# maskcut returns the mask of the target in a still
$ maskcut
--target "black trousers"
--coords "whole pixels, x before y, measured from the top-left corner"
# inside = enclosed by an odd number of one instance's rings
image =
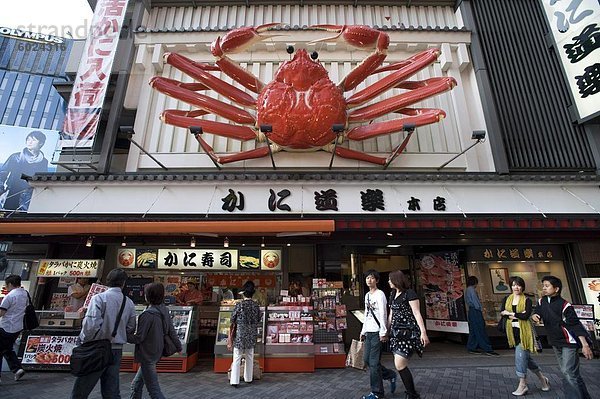
[[[10,333],[5,331],[4,329],[0,328],[0,354],[5,358],[10,369],[13,373],[22,368],[21,362],[19,361],[17,356],[14,350],[13,351],[14,344],[20,333],[21,332],[14,333]]]

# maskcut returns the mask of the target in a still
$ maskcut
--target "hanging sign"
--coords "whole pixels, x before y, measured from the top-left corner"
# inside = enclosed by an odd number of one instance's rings
[[[188,248],[186,249],[158,249],[158,269],[166,269],[205,270],[238,270],[238,250],[232,249],[202,249]]]

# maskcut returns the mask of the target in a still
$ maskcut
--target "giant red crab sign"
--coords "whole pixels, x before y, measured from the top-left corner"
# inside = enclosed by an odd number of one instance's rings
[[[149,83],[155,90],[199,108],[191,111],[165,110],[160,119],[168,124],[190,129],[206,153],[216,165],[267,156],[279,151],[307,151],[326,150],[337,156],[387,166],[406,146],[415,127],[438,122],[446,116],[442,109],[410,108],[413,104],[453,88],[457,82],[452,77],[436,77],[420,81],[407,81],[408,78],[435,61],[440,53],[439,49],[429,49],[402,61],[382,67],[389,43],[388,34],[366,26],[315,25],[310,28],[338,32],[336,36],[315,41],[344,40],[357,48],[373,48],[373,52],[336,85],[330,79],[326,70],[319,62],[317,52],[309,56],[306,50],[299,50],[276,71],[274,80],[266,84],[231,60],[227,54],[241,51],[256,42],[269,37],[268,30],[280,24],[274,23],[236,29],[212,42],[211,51],[216,58],[215,65],[196,62],[176,53],[165,54],[165,62],[195,79],[197,83],[186,83],[163,77],[153,77]],[[361,140],[407,130],[407,136],[388,157],[380,157],[337,145],[345,140]],[[218,156],[202,136],[203,132],[240,140],[267,141],[267,145],[229,155]],[[389,73],[374,84],[347,95],[370,75],[384,72]],[[405,89],[402,93],[368,105],[364,104],[393,88]],[[204,90],[213,90],[230,99],[233,104],[225,103],[197,92]],[[243,90],[212,75],[209,71],[220,71],[248,90]],[[225,123],[201,119],[205,114],[214,114],[233,122]],[[402,114],[399,118],[372,122],[377,118],[392,113]]]

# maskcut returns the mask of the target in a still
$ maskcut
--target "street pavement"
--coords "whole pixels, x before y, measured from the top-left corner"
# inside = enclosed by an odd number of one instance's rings
[[[259,398],[295,399],[324,398],[357,399],[369,392],[368,372],[352,369],[325,369],[310,373],[273,373],[263,374],[263,378],[250,384],[241,383],[238,389],[229,386],[226,374],[215,374],[212,370],[212,362],[206,358],[188,373],[160,373],[159,378],[163,392],[168,399]],[[519,385],[514,369],[514,350],[500,350],[501,357],[491,357],[480,354],[468,354],[462,345],[451,343],[433,343],[427,348],[423,358],[414,357],[410,362],[410,368],[413,373],[417,387],[423,399],[495,398],[515,398],[510,394]],[[30,371],[18,382],[14,381],[12,373],[3,371],[0,389],[0,399],[58,399],[69,398],[74,379],[68,372],[56,372]],[[551,349],[546,349],[534,358],[551,382],[551,392],[541,392],[538,379],[533,375],[529,375],[529,399],[554,398],[568,399],[562,391],[561,374]],[[592,397],[600,399],[600,359],[586,360],[582,358],[581,371]],[[134,373],[121,373],[121,395],[125,398],[129,397],[129,386]],[[404,398],[404,389],[398,377],[398,389],[392,396],[389,391],[389,384],[385,382],[386,398]],[[383,354],[383,363],[386,367],[393,368],[393,360],[391,354]],[[101,398],[98,385],[89,398]]]

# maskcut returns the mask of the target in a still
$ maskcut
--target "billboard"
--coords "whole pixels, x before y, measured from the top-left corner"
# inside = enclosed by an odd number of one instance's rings
[[[26,180],[21,179],[22,174],[32,176],[37,173],[55,172],[56,166],[49,163],[59,138],[59,132],[45,129],[28,128],[4,125],[0,125],[0,209],[9,210],[27,211],[31,200],[32,189]]]

